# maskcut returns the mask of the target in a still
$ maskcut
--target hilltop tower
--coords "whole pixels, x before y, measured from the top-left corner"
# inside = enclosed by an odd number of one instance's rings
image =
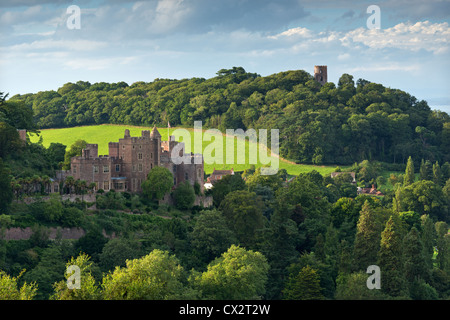
[[[327,83],[327,66],[323,65],[319,66],[314,66],[314,79],[320,83],[321,85],[325,85],[323,84]]]

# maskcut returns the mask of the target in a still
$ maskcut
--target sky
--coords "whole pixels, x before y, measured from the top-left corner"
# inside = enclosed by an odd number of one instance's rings
[[[0,0],[0,91],[14,95],[57,89],[68,82],[87,81],[91,83],[126,81],[129,85],[139,81],[150,82],[157,78],[181,79],[186,78],[212,78],[222,68],[242,67],[247,71],[265,76],[289,70],[304,70],[312,74],[315,65],[328,65],[328,81],[337,83],[342,74],[347,73],[353,76],[355,81],[360,78],[392,88],[404,90],[420,100],[426,100],[432,108],[450,112],[450,28],[449,24],[450,0],[382,0],[378,1],[322,0],[154,0],[141,1],[121,0]],[[372,5],[378,6],[379,11],[367,10]],[[71,9],[73,4],[80,9],[79,14]]]

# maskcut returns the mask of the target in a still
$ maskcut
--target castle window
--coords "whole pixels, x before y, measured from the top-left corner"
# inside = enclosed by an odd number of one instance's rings
[[[143,154],[142,153],[138,153],[138,160],[142,160],[143,158]]]
[[[109,166],[103,166],[103,171],[104,173],[108,173],[109,171]]]
[[[115,170],[116,172],[120,172],[120,165],[118,164],[115,165]]]
[[[103,189],[105,190],[109,190],[109,181],[105,181],[103,184]]]
[[[142,145],[139,145],[139,149],[142,149]]]
[[[74,170],[72,170],[74,174],[75,173],[77,172],[77,167],[75,164],[72,169]]]
[[[98,165],[94,165],[93,167],[93,171],[94,173],[98,173],[99,171],[99,166]]]
[[[141,172],[143,171],[143,166],[140,162],[140,164],[138,164],[138,171]]]
[[[187,172],[185,172],[185,180],[188,180],[189,178],[189,176]]]
[[[135,149],[135,146],[133,144],[132,149]]]

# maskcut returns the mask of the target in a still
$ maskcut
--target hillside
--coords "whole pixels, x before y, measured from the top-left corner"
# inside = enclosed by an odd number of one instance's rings
[[[406,92],[362,79],[355,81],[351,75],[343,73],[337,84],[329,82],[322,86],[307,72],[300,70],[282,72],[264,77],[235,67],[221,70],[211,79],[196,78],[176,80],[158,79],[151,82],[137,82],[130,85],[124,82],[114,83],[91,83],[84,81],[66,84],[56,90],[14,96],[8,101],[24,104],[33,110],[35,122],[40,129],[105,124],[121,124],[166,127],[168,122],[173,126],[192,127],[195,120],[202,120],[204,128],[218,128],[223,132],[228,128],[280,129],[280,156],[297,163],[318,164],[351,164],[365,160],[405,164],[409,155],[416,159],[426,159],[443,163],[450,160],[450,118],[448,114],[430,109],[426,101],[420,101]]]
[[[122,138],[125,129],[129,129],[132,136],[140,136],[142,130],[148,130],[148,127],[141,127],[122,125],[94,125],[92,126],[85,126],[79,127],[41,130],[40,135],[30,135],[30,141],[34,143],[38,142],[41,136],[43,146],[47,148],[53,143],[60,143],[65,145],[67,149],[77,140],[81,139],[91,143],[99,144],[99,154],[104,155],[108,154],[108,142],[115,142]],[[281,158],[279,161],[279,169],[285,169],[291,175],[297,175],[303,172],[308,172],[315,169],[323,175],[329,175],[335,168],[335,166],[321,166],[296,164]],[[236,171],[243,171],[251,167],[252,164],[249,157],[249,144],[253,144],[253,142],[245,141],[245,156],[246,162],[242,164],[226,164],[226,138],[224,138],[224,143],[222,155],[224,160],[224,164],[205,164],[205,173],[209,174],[215,169],[226,169],[228,170],[232,168]],[[162,140],[168,140],[168,128],[157,128],[162,136]],[[187,129],[191,134],[191,144],[193,147],[194,141],[193,129]],[[205,140],[202,144],[203,150],[211,143],[202,138]],[[237,149],[238,145],[235,138],[235,159],[238,152]],[[170,128],[171,136],[177,128]],[[255,163],[255,167],[261,167],[261,162]],[[203,132],[203,137],[210,136],[208,133]],[[175,134],[177,141],[180,141],[179,137]]]

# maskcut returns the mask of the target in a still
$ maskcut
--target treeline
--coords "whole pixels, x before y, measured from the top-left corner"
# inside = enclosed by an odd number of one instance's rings
[[[201,120],[205,128],[234,129],[280,129],[280,153],[283,157],[301,163],[328,164],[332,163],[349,164],[366,160],[375,160],[393,163],[405,163],[409,155],[416,159],[426,159],[443,163],[450,160],[450,116],[444,112],[432,111],[425,101],[420,101],[406,92],[362,79],[355,81],[351,75],[343,73],[337,84],[330,82],[322,86],[308,73],[302,70],[282,72],[264,77],[246,71],[241,67],[220,70],[215,77],[209,79],[197,78],[177,80],[157,79],[152,82],[137,82],[130,85],[124,82],[92,84],[88,82],[67,83],[56,91],[44,91],[33,94],[15,95],[9,101],[16,103],[22,102],[34,112],[33,119],[39,128],[50,128],[112,123],[118,124],[167,126],[168,121],[173,126],[193,126],[194,120]]]
[[[13,241],[0,240],[0,285],[15,289],[4,292],[0,298],[53,299],[350,299],[408,299],[425,300],[446,299],[450,298],[450,240],[449,233],[450,180],[447,172],[437,175],[416,175],[411,158],[403,176],[397,178],[394,190],[383,197],[357,195],[356,187],[345,174],[332,178],[314,171],[301,174],[288,182],[284,170],[273,176],[260,175],[260,168],[246,170],[242,174],[229,175],[216,183],[209,193],[214,199],[213,207],[203,208],[191,204],[181,206],[155,205],[153,193],[136,195],[112,192],[97,195],[97,210],[86,209],[90,204],[53,199],[29,204],[13,203],[7,214],[0,216],[3,228],[33,226],[34,234],[29,240]],[[49,240],[46,227],[79,227],[87,231],[79,240]],[[65,271],[69,265],[77,265],[81,271],[81,289],[71,290],[67,286]],[[370,265],[380,266],[382,288],[370,290],[366,283],[369,276],[366,271]],[[361,165],[361,174],[371,170],[366,163]]]

